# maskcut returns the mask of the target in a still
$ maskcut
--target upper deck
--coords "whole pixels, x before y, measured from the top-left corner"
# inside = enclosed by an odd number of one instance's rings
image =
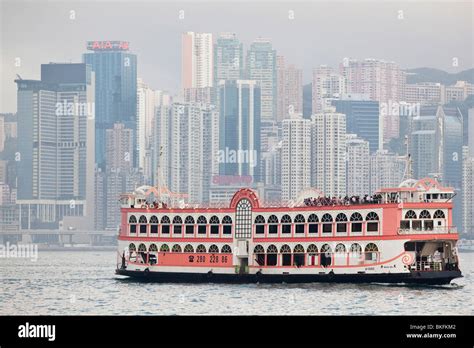
[[[262,204],[255,192],[249,189],[241,189],[235,194],[228,207],[194,207],[190,206],[170,207],[163,203],[149,200],[150,194],[155,192],[154,188],[142,188],[134,194],[122,195],[122,220],[120,236],[134,238],[212,240],[248,239],[261,240],[289,239],[300,240],[318,238],[338,238],[365,237],[392,238],[410,235],[451,235],[452,239],[457,230],[452,226],[452,204],[453,190],[442,186],[431,178],[418,181],[406,182],[398,188],[382,189],[373,196],[337,198],[315,197],[308,197],[290,207],[271,204]]]

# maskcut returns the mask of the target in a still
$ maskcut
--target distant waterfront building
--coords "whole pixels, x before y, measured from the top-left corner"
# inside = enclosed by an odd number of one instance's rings
[[[404,97],[404,88],[406,81],[406,76],[397,63],[374,59],[358,60],[346,58],[340,66],[341,74],[347,79],[347,93],[357,93],[369,95],[370,100],[379,101],[381,109],[384,105],[387,110],[391,110],[385,106],[402,101]],[[383,119],[383,137],[385,143],[399,136],[399,115],[388,112],[382,115]]]
[[[444,104],[448,103],[452,101],[463,101],[469,96],[474,94],[474,84],[469,83],[465,81],[457,81],[455,85],[447,86],[444,89],[443,98],[442,102]]]
[[[333,100],[332,105],[336,107],[336,111],[346,115],[346,124],[348,133],[352,133],[369,142],[370,153],[373,153],[382,148],[379,105],[379,102],[370,100],[364,95],[352,94],[346,94],[341,96],[341,100]]]
[[[219,82],[222,80],[238,80],[243,79],[244,75],[243,44],[237,38],[235,33],[229,33],[220,33],[214,46],[214,86],[219,86]]]
[[[370,168],[369,141],[359,138],[354,134],[347,134],[346,147],[347,158],[346,173],[347,188],[346,191],[349,196],[357,195],[361,196],[370,193],[370,176],[369,178]]]
[[[213,35],[210,33],[204,33],[186,32],[182,34],[182,57],[181,70],[182,88],[200,88],[213,87]]]
[[[125,128],[124,124],[120,123],[115,123],[112,129],[106,129],[106,168],[113,168],[128,171],[133,167],[133,130]]]
[[[218,151],[218,122],[219,116],[218,112],[212,107],[200,104],[175,102],[172,106],[170,128],[171,139],[170,162],[170,188],[172,192],[187,194],[187,203],[198,204],[209,201],[209,189],[212,174],[217,172],[217,160],[216,155]]]
[[[314,114],[312,117],[312,167],[311,171],[312,175],[312,186],[322,191],[325,195],[330,196],[343,197],[346,193],[346,116],[341,113],[337,113],[334,107],[328,107],[321,113]]]
[[[311,183],[311,121],[303,118],[301,114],[294,114],[289,118],[282,120],[282,131],[281,162],[281,175],[282,201],[286,202],[290,200],[295,200],[302,191],[310,187]]]
[[[339,99],[341,95],[346,93],[347,89],[346,82],[346,78],[342,75],[335,73],[332,68],[325,65],[321,65],[313,70],[312,85],[312,110],[313,114],[321,112],[327,107],[330,106],[333,99]]]
[[[443,90],[443,87],[440,83],[424,82],[423,83],[409,84],[407,83],[405,86],[404,97],[403,101],[410,103],[419,103],[422,105],[436,104],[441,103]]]
[[[383,188],[398,187],[405,178],[407,160],[405,156],[401,156],[397,154],[391,153],[386,150],[380,150],[370,156],[370,192],[371,194]]]
[[[261,117],[262,121],[272,121],[276,119],[277,99],[277,81],[276,58],[276,52],[272,47],[271,41],[269,39],[257,38],[250,46],[247,52],[246,63],[246,79],[258,81],[261,92]]]
[[[277,55],[277,121],[280,121],[291,116],[291,114],[302,114],[303,110],[303,91],[302,70],[297,68],[293,65],[286,65],[284,57]]]
[[[3,152],[4,150],[6,137],[5,126],[5,120],[4,116],[0,115],[0,152]]]
[[[85,64],[61,64],[51,63],[41,65],[41,81],[17,79],[18,92],[17,96],[18,136],[18,152],[21,156],[17,162],[18,170],[18,199],[21,229],[45,228],[59,228],[59,222],[69,217],[84,217],[81,228],[92,228],[94,209],[94,109],[94,77],[89,66]]]
[[[154,91],[144,83],[142,79],[139,78],[137,84],[137,128],[136,132],[137,136],[137,154],[138,158],[137,163],[139,168],[142,168],[146,179],[147,184],[151,183],[150,163],[151,159],[150,155],[151,153],[152,132],[153,128],[155,113],[155,108],[159,105],[160,101],[161,91]]]
[[[261,92],[256,81],[248,80],[229,80],[220,82],[219,139],[219,175],[241,176],[250,176],[254,182],[261,181],[260,175],[261,133],[260,135],[261,127]]]
[[[462,188],[462,205],[463,227],[462,232],[467,233],[472,237],[474,234],[474,156],[469,153],[468,147],[464,147],[463,156],[463,165]]]
[[[124,124],[126,128],[136,130],[137,120],[137,56],[129,51],[129,43],[125,41],[89,41],[87,44],[87,49],[93,52],[83,54],[83,62],[91,66],[96,78],[95,87],[95,119],[96,135],[95,140],[96,144],[95,159],[96,163],[103,167],[105,166],[105,130],[112,128],[115,123],[119,122]],[[134,150],[136,147],[136,136],[134,133]]]

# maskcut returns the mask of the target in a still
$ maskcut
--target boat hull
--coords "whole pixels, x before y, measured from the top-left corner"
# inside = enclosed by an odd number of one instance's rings
[[[134,279],[145,281],[167,282],[180,283],[319,283],[388,283],[395,284],[399,283],[427,285],[443,285],[448,284],[454,279],[462,277],[461,271],[440,271],[426,272],[394,273],[368,274],[336,274],[332,273],[324,274],[231,274],[197,273],[146,271],[117,269],[115,274],[128,276]]]

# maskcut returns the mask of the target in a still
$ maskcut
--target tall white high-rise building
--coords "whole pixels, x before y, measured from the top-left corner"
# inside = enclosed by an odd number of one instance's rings
[[[325,65],[321,65],[313,70],[312,87],[312,110],[313,114],[322,112],[327,107],[331,105],[331,100],[340,98],[347,90],[345,77],[334,72],[332,68]]]
[[[472,236],[474,233],[474,156],[470,153],[469,149],[466,145],[463,149],[463,166],[462,189],[462,205],[463,227],[463,232],[468,233]]]
[[[336,112],[334,107],[328,107],[323,112],[312,115],[312,181],[312,186],[320,190],[327,196],[345,196],[346,192],[346,115]]]
[[[401,156],[397,154],[391,153],[386,150],[380,150],[370,156],[370,194],[382,188],[398,187],[402,181],[406,178],[405,174],[407,169],[407,162],[405,156]]]
[[[208,201],[208,190],[213,169],[217,172],[218,134],[218,128],[217,124],[219,116],[218,112],[211,107],[196,103],[175,102],[172,106],[170,128],[170,142],[171,146],[170,157],[170,187],[171,191],[188,195],[187,202],[198,204]]]
[[[190,88],[202,88],[213,87],[213,35],[210,33],[203,33],[187,32],[182,34],[182,63],[181,67],[182,87],[183,89]]]
[[[347,134],[346,148],[347,156],[346,176],[347,182],[347,194],[348,196],[369,194],[370,153],[369,146],[369,142],[363,139],[359,138],[354,134]]]
[[[281,158],[281,197],[284,202],[296,199],[299,193],[305,189],[310,187],[311,181],[311,121],[303,118],[301,114],[293,114],[291,117],[282,121],[282,135]]]

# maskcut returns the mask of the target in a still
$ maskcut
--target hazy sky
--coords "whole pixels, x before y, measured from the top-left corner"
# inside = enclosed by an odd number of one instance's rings
[[[471,1],[338,1],[307,1],[303,2],[257,1],[234,2],[226,1],[188,1],[184,2],[154,1],[44,1],[0,0],[1,40],[1,71],[0,112],[16,112],[16,94],[15,75],[19,74],[25,79],[39,79],[40,64],[51,62],[81,62],[87,40],[121,40],[130,41],[131,50],[138,55],[138,73],[151,87],[175,92],[180,86],[180,34],[185,31],[209,32],[216,33],[223,31],[235,32],[247,48],[252,40],[258,36],[271,38],[277,53],[286,57],[287,61],[304,69],[304,83],[310,82],[312,68],[321,64],[337,67],[344,57],[362,58],[377,58],[396,61],[404,68],[433,67],[452,72],[473,68],[473,5]],[[452,67],[453,56],[458,59],[459,67]],[[14,66],[17,56],[21,59],[21,67]],[[179,19],[179,10],[184,10],[184,19]],[[289,19],[289,10],[294,12],[294,20]],[[70,19],[71,10],[75,11],[75,19]]]

